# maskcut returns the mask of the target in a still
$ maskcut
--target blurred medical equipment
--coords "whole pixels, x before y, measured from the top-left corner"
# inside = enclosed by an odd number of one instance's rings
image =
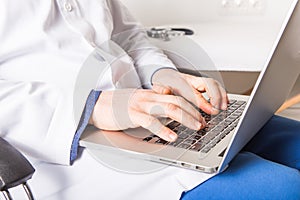
[[[165,41],[169,41],[171,39],[169,38],[176,37],[186,35],[193,35],[194,33],[191,29],[183,28],[155,28],[155,27],[148,30],[147,31],[147,35],[152,38],[154,38],[161,39]]]

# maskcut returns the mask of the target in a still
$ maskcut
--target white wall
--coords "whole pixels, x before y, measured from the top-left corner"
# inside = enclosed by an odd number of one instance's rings
[[[236,10],[231,10],[227,9],[222,6],[222,0],[121,0],[143,24],[147,26],[170,24],[186,24],[197,23],[205,21],[218,20],[257,21],[265,22],[266,21],[280,22],[284,17],[290,6],[293,0],[260,0],[263,6],[262,10],[255,12],[248,12],[246,11],[236,12]],[[241,0],[245,2],[249,0]]]

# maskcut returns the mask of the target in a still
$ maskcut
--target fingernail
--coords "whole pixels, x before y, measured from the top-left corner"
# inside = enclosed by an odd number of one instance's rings
[[[173,133],[171,133],[170,132],[169,137],[172,141],[175,141],[177,139],[177,135]]]
[[[201,128],[203,128],[207,126],[207,124],[204,118],[202,124]]]
[[[222,110],[226,110],[227,108],[227,103],[223,103],[222,106]]]
[[[200,122],[196,121],[194,125],[196,130],[197,130],[201,129],[202,125]]]
[[[212,107],[212,113],[217,114],[218,114],[220,110],[214,107]]]

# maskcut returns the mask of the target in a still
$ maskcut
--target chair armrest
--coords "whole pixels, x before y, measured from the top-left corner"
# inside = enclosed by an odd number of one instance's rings
[[[300,102],[300,94],[299,94],[295,96],[290,98],[291,99],[286,100],[284,104],[283,102],[283,105],[278,109],[276,113],[279,113],[288,108]]]
[[[0,136],[0,191],[5,193],[3,194],[6,195],[6,199],[11,199],[9,198],[10,196],[8,190],[9,189],[16,186],[23,184],[24,189],[25,189],[29,199],[33,199],[32,196],[31,192],[29,188],[26,183],[29,179],[31,179],[33,174],[35,170],[25,157],[16,149],[6,141],[2,138]]]

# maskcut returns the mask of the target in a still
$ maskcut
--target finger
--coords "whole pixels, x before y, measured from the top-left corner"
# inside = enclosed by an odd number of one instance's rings
[[[152,88],[153,90],[154,91],[159,94],[164,94],[168,95],[172,94],[172,91],[170,87],[157,84],[154,84]]]
[[[204,125],[206,125],[204,119],[196,108],[193,106],[186,100],[183,97],[171,95],[155,95],[155,98],[152,98],[151,102],[158,102],[162,103],[173,104],[184,111],[186,113],[190,115],[195,119]]]
[[[210,85],[207,88],[207,93],[210,99],[210,102],[212,106],[218,110],[221,110],[222,104],[222,98],[221,93],[218,87],[215,87],[215,84],[214,86]]]
[[[166,117],[171,117],[176,120],[180,122],[182,122],[182,118],[181,120],[180,117],[176,117],[176,115],[179,116],[190,116],[188,117],[182,117],[191,121],[188,123],[184,123],[184,124],[193,129],[198,129],[199,125],[196,123],[199,122],[202,124],[201,128],[206,126],[206,123],[204,119],[197,109],[182,97],[178,96],[170,95],[164,95],[153,93],[145,93],[141,95],[143,96],[139,96],[137,101],[140,102],[134,106],[137,110],[142,110],[147,113],[152,113],[151,109],[160,107],[162,111],[156,115],[160,115],[165,114]],[[174,106],[178,107],[179,111],[180,109],[182,110],[184,114],[179,115],[178,113],[174,115],[174,114],[169,113],[170,111],[171,112]],[[197,124],[197,127],[193,127],[192,126],[187,124],[191,124],[191,122],[194,122],[194,124]],[[145,94],[147,94],[147,98],[144,97]],[[169,107],[167,106],[171,107],[169,109],[165,109]],[[139,100],[141,97],[143,100]],[[168,105],[170,104],[175,104],[173,105]],[[197,122],[193,121],[196,120]],[[167,113],[169,114],[168,116]]]
[[[156,118],[148,114],[146,114],[142,112],[137,111],[133,111],[132,114],[132,118],[133,122],[142,127],[146,129],[163,139],[167,141],[175,141],[177,138],[177,134],[165,126]]]
[[[219,109],[214,108],[202,95],[195,87],[193,84],[191,88],[191,86],[185,83],[185,84],[180,85],[183,87],[179,90],[179,88],[176,93],[181,96],[182,99],[186,99],[190,102],[196,106],[201,109],[205,112],[209,114],[217,114],[219,111]],[[188,104],[192,107],[189,107],[185,105],[184,108],[186,108],[186,111],[190,113],[192,112],[189,110],[193,110],[195,109],[190,103]],[[187,102],[186,100],[184,101]],[[182,98],[183,97],[185,98]]]
[[[219,88],[221,93],[222,99],[221,109],[224,110],[226,110],[229,102],[228,96],[226,91],[220,84],[220,87]]]
[[[215,109],[202,95],[198,90],[197,90],[199,86],[204,86],[205,85],[203,81],[197,81],[198,77],[191,76],[186,74],[182,75],[186,78],[184,79],[178,79],[177,84],[181,87],[177,88],[172,88],[172,92],[183,97],[193,104],[199,108],[200,108],[205,112],[209,114],[217,114],[219,111],[219,109]],[[194,109],[194,107],[190,108],[191,107],[186,107],[189,109],[185,110],[190,113],[190,109]],[[204,92],[206,88],[203,87]]]
[[[207,87],[207,92],[210,98],[211,102],[212,105],[216,108],[221,110],[225,110],[227,109],[228,99],[227,94],[225,90],[220,84],[219,82],[213,80],[213,83],[210,83]]]
[[[213,108],[212,109],[213,114],[216,110],[224,110],[227,108],[227,104],[228,100],[227,94],[225,90],[221,85],[221,84],[213,79],[209,78],[189,77],[191,76],[187,77],[185,77],[190,79],[193,86],[195,88],[199,91],[206,92],[210,99],[210,102]]]
[[[209,102],[207,100],[198,90],[194,89],[194,95],[196,96],[194,101],[195,101],[195,105],[201,109],[203,111],[208,114],[214,115],[219,113],[219,109],[216,108]]]
[[[168,117],[172,119],[181,123],[187,127],[191,129],[198,130],[205,127],[206,123],[202,116],[199,116],[202,118],[196,118],[183,110],[182,108],[176,105],[171,103],[151,102],[144,102],[140,104],[144,112],[153,116],[158,117]]]
[[[219,88],[219,84],[214,80],[209,78],[204,78],[206,79],[198,79],[199,83],[202,82],[203,82],[204,87],[206,92],[210,99],[210,103],[211,103],[213,107],[220,110],[222,106],[222,94]]]

